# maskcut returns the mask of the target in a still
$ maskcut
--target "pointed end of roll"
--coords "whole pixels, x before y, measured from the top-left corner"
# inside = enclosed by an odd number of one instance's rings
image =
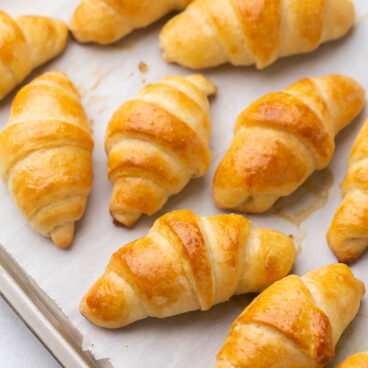
[[[355,262],[368,249],[368,244],[367,233],[362,230],[366,227],[367,218],[365,209],[368,202],[368,196],[362,195],[361,192],[353,190],[348,192],[335,214],[326,235],[327,243],[339,262],[349,265]]]
[[[56,245],[61,248],[66,248],[70,246],[73,240],[74,236],[74,222],[68,222],[54,228],[51,233],[51,238],[55,244]]]
[[[274,230],[258,228],[253,228],[251,236],[254,236],[254,239],[259,243],[258,260],[262,260],[260,263],[260,269],[262,269],[264,273],[257,283],[256,286],[253,290],[257,292],[263,290],[273,283],[287,276],[291,271],[297,256],[297,251],[293,240],[285,234]]]
[[[355,284],[356,288],[357,288],[359,293],[360,299],[362,299],[366,293],[366,288],[364,282],[357,278],[349,266],[343,263],[338,263],[334,265],[329,265],[333,266],[336,273],[340,273],[340,275],[345,275],[345,281],[347,278],[347,274],[351,279],[353,284]],[[327,268],[329,266],[324,266]]]
[[[162,51],[165,62],[174,62],[180,65],[194,69],[200,69],[214,67],[227,62],[227,55],[223,50],[222,46],[214,37],[212,32],[208,32],[208,25],[203,20],[203,16],[201,12],[197,7],[197,2],[193,2],[186,10],[171,19],[163,28],[159,37],[160,47]]]
[[[351,265],[359,259],[368,247],[368,243],[367,239],[363,238],[339,238],[339,234],[337,234],[337,239],[334,230],[329,230],[328,235],[328,244],[330,248],[335,255],[339,263],[343,263],[347,265]]]
[[[325,35],[324,37],[325,41],[337,39],[347,34],[352,27],[356,18],[355,10],[353,2],[350,0],[335,0],[334,5],[330,8],[329,15],[329,20],[327,28],[325,31]]]
[[[217,92],[217,87],[208,79],[202,75],[200,74],[195,74],[187,77],[185,78],[193,84],[199,89],[207,96],[211,96],[216,94]]]
[[[139,212],[125,212],[121,213],[115,212],[111,212],[111,215],[115,224],[122,225],[129,228],[133,227],[141,215],[141,213]]]
[[[344,75],[328,75],[316,79],[316,80],[329,102],[329,106],[332,113],[333,120],[335,124],[335,128],[336,134],[351,123],[356,116],[362,111],[365,103],[366,92],[362,85],[352,78]]]
[[[40,16],[18,16],[16,19],[33,51],[32,54],[32,59],[33,67],[36,67],[55,57],[62,52],[66,45],[68,36],[68,29],[65,23],[58,19]]]
[[[365,296],[366,292],[366,287],[364,282],[359,279],[357,279],[358,285],[360,290],[361,296],[362,299]]]
[[[111,260],[108,266],[109,271],[107,272],[95,282],[83,297],[79,307],[80,312],[83,316],[96,325],[105,328],[114,329],[124,327],[138,320],[149,317],[139,298],[132,287],[119,275],[119,271],[111,264]]]
[[[93,42],[103,45],[111,44],[123,37],[133,29],[132,24],[123,20],[120,14],[104,1],[82,1],[75,10],[69,22],[69,28],[75,40],[82,43]]]
[[[80,101],[81,97],[79,92],[73,83],[65,73],[61,71],[57,70],[51,70],[35,78],[29,85],[41,84],[45,84],[58,86],[73,95],[76,99]]]

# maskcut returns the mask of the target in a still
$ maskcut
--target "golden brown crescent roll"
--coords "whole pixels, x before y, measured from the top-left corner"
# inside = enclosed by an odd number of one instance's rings
[[[188,6],[186,10],[169,21],[160,34],[160,42],[165,61],[172,62],[196,69],[216,66],[228,62],[234,65],[249,65],[256,64],[258,69],[264,68],[276,61],[280,57],[309,52],[318,48],[321,43],[339,38],[346,34],[351,27],[355,18],[353,5],[350,0],[212,0],[195,0]]]
[[[337,368],[368,368],[368,352],[363,352],[354,355],[348,358],[336,367]]]
[[[348,266],[341,264],[327,266],[308,273],[302,277],[291,275],[275,283],[260,294],[240,315],[232,325],[224,345],[218,354],[215,368],[322,368],[331,362],[335,355],[335,346],[344,330],[357,314],[360,305],[360,301],[365,292],[364,284],[354,277]]]
[[[135,29],[145,27],[154,22],[168,13],[175,10],[179,11],[184,9],[192,0],[82,0],[71,18],[69,26],[75,39],[80,42],[96,42],[100,44],[109,44],[114,42],[125,36]]]
[[[209,114],[209,103],[206,95],[214,94],[217,90],[212,83],[201,75],[193,75],[185,78],[173,76],[164,78],[160,83],[146,85],[133,100],[124,103],[114,114],[107,128],[105,143],[106,152],[108,156],[108,175],[113,185],[113,189],[110,205],[110,211],[115,221],[130,227],[135,223],[142,213],[151,215],[159,210],[167,201],[168,197],[181,191],[192,177],[199,177],[205,174],[210,164],[210,152],[208,147],[211,131],[211,122]]]
[[[218,167],[214,178],[213,189],[214,199],[218,207],[248,212],[262,212],[268,210],[280,197],[290,195],[316,170],[321,170],[329,164],[335,149],[334,137],[342,129],[349,124],[362,109],[365,99],[365,91],[354,79],[340,75],[329,75],[320,78],[304,79],[280,92],[271,93],[255,101],[239,116],[234,129],[234,138],[228,151]]]
[[[62,21],[50,18],[38,16],[20,16],[13,18],[0,9],[0,100],[18,84],[22,82],[26,77],[35,68],[58,55],[64,48],[66,44],[68,33],[67,27]]]
[[[361,130],[356,139],[351,152],[349,160],[349,168],[342,187],[344,198],[333,219],[330,227],[327,233],[328,244],[340,262],[346,263],[350,263],[358,259],[368,246],[368,119]]]
[[[148,235],[123,247],[113,255],[103,275],[90,289],[84,297],[80,306],[81,313],[94,323],[102,327],[113,328],[123,327],[133,322],[150,316],[161,318],[199,309],[207,310],[215,304],[227,301],[232,295],[259,291],[288,274],[296,257],[296,253],[293,243],[289,237],[276,231],[254,228],[249,220],[236,214],[201,217],[188,210],[182,210],[169,213],[156,220]]]
[[[74,224],[83,214],[92,182],[92,160],[93,140],[90,133],[87,117],[80,101],[79,93],[64,73],[52,71],[37,78],[20,90],[14,99],[8,124],[0,134],[0,173],[4,182],[12,195],[19,210],[36,231],[52,239],[57,246],[66,247],[71,244],[74,232]]]

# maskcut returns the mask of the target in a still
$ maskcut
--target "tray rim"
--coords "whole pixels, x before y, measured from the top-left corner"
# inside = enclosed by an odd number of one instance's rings
[[[112,364],[106,359],[96,360],[91,352],[83,349],[83,338],[81,334],[72,324],[57,305],[37,284],[22,268],[0,242],[0,295],[35,336],[62,367],[69,368],[113,368]]]

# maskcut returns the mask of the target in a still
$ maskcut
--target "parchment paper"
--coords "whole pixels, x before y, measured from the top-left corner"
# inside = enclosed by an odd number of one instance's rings
[[[357,24],[348,36],[341,40],[324,45],[316,52],[284,59],[263,71],[257,71],[254,67],[240,68],[225,66],[203,72],[218,86],[218,94],[211,102],[213,129],[211,148],[213,161],[207,176],[193,181],[178,195],[170,199],[161,212],[151,217],[144,216],[133,229],[129,230],[113,225],[108,210],[111,185],[106,176],[106,158],[103,147],[105,129],[113,112],[124,101],[132,98],[147,82],[156,82],[169,74],[188,75],[191,71],[163,62],[158,45],[158,34],[167,18],[144,30],[138,31],[113,46],[80,45],[71,40],[62,56],[35,71],[26,82],[46,71],[56,69],[66,72],[82,93],[84,105],[91,120],[96,147],[94,153],[94,183],[85,214],[77,226],[73,246],[68,250],[58,249],[52,242],[34,232],[18,212],[4,184],[0,183],[0,240],[23,267],[60,307],[85,337],[84,347],[91,349],[97,358],[109,358],[115,367],[131,368],[184,367],[200,368],[213,366],[216,355],[223,343],[231,323],[249,302],[252,296],[233,297],[229,302],[214,307],[208,312],[193,312],[162,320],[146,319],[121,330],[111,331],[96,327],[81,316],[78,309],[81,297],[103,271],[113,252],[126,243],[146,234],[155,219],[169,211],[188,208],[201,215],[221,213],[214,205],[211,195],[211,185],[214,172],[233,137],[232,129],[237,116],[251,102],[269,92],[280,90],[302,78],[334,73],[346,74],[355,78],[368,88],[368,1],[356,0]],[[335,211],[341,200],[340,187],[347,168],[348,155],[355,137],[367,115],[367,109],[354,122],[338,136],[336,154],[328,168],[315,174],[295,194],[278,202],[275,208],[265,214],[249,217],[257,226],[273,228],[294,235],[297,244],[302,246],[303,250],[296,263],[293,271],[300,275],[324,265],[337,262],[325,242],[325,234]],[[67,22],[79,0],[50,1],[0,0],[0,8],[13,15],[33,13],[59,17]],[[368,348],[368,305],[366,297],[358,316],[345,333],[337,348],[338,354],[333,366],[348,355]],[[355,274],[368,284],[368,251],[352,268]],[[6,125],[14,92],[0,104],[0,130]],[[140,62],[147,63],[148,71],[143,74],[138,67]]]

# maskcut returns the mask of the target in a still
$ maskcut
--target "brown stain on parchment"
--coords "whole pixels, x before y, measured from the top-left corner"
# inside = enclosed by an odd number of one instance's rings
[[[89,129],[91,134],[94,135],[94,129],[93,124],[94,126],[94,120],[91,118],[88,119],[88,123]]]
[[[111,107],[107,106],[104,106],[100,108],[97,112],[99,114],[100,114],[109,109]]]
[[[91,87],[90,90],[92,91],[96,89],[107,76],[111,73],[114,68],[112,67],[109,68],[105,70],[94,70],[96,71],[92,72],[92,75],[96,78],[94,83]]]
[[[278,216],[292,224],[298,228],[300,235],[295,238],[295,244],[300,248],[302,243],[307,235],[306,230],[301,227],[301,224],[314,213],[323,207],[324,207],[328,200],[330,190],[334,182],[333,176],[330,170],[328,168],[316,172],[295,192],[290,196],[279,199],[274,206],[274,213]],[[305,207],[301,209],[293,211],[288,210],[292,204],[301,200],[306,194],[312,194],[313,199],[308,201]]]
[[[291,234],[289,236],[294,242],[298,252],[301,251],[301,246],[307,235],[307,231],[300,225],[315,212],[325,206],[328,201],[329,193],[334,183],[334,179],[331,171],[327,168],[316,172],[295,192],[289,196],[279,199],[274,206],[273,210],[276,215],[294,225],[298,228],[298,236]],[[313,198],[308,202],[304,208],[294,211],[290,211],[290,205],[301,200],[306,194],[312,194]],[[237,305],[244,309],[249,303],[249,297],[241,296],[234,296],[232,299]]]
[[[105,100],[111,96],[107,95],[100,95],[102,96],[96,95],[92,95],[89,99],[87,103],[87,106],[91,106],[99,103]]]
[[[109,45],[109,49],[110,48],[113,50],[130,51],[130,52],[134,51],[135,47],[135,45],[131,44],[125,44],[125,40],[120,43],[116,43]]]
[[[126,81],[127,81],[134,76],[134,72],[131,72],[126,79]]]
[[[91,76],[95,79],[90,87],[80,86],[78,88],[80,93],[82,97],[84,97],[95,90],[107,76],[111,73],[114,68],[115,67],[110,67],[110,68],[103,70],[94,70],[91,74]]]

